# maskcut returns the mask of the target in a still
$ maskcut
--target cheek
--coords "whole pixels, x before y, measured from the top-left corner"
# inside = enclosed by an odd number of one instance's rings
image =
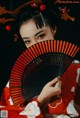
[[[26,48],[28,48],[32,46],[31,44],[27,45],[29,44],[25,44]]]
[[[54,39],[53,34],[50,32],[48,32],[45,37],[46,41],[47,40],[51,39],[52,41]]]
[[[32,41],[30,44],[26,44],[24,45],[28,48],[37,43]]]

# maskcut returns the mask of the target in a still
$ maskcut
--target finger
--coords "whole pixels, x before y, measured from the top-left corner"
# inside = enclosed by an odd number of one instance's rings
[[[58,81],[55,85],[56,87],[60,87],[61,89],[61,81]]]
[[[60,81],[60,88],[62,85],[62,81]]]
[[[53,85],[57,83],[58,82],[60,77],[59,76],[53,79],[53,80],[49,82],[49,85]]]

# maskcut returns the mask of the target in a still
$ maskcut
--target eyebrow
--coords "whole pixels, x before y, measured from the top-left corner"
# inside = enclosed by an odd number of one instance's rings
[[[40,31],[33,36],[36,36],[41,33],[45,31],[46,30],[42,31],[44,30]],[[21,39],[29,39],[29,37],[24,37]]]
[[[41,33],[45,31],[42,31],[44,30],[40,31],[34,35],[36,36]]]

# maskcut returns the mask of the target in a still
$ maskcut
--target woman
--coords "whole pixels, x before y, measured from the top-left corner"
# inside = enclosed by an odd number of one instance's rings
[[[79,100],[78,103],[76,98],[74,102],[74,99],[75,97],[80,90],[80,85],[79,87],[80,81],[79,73],[80,75],[80,63],[76,64],[76,66],[73,62],[71,65],[62,77],[57,77],[51,81],[46,84],[43,88],[40,94],[36,97],[32,98],[32,99],[24,108],[20,106],[14,106],[14,105],[11,98],[9,88],[9,82],[3,92],[1,102],[1,106],[5,106],[1,109],[7,109],[9,113],[9,118],[12,113],[13,117],[13,118],[15,117],[24,118],[22,117],[33,118],[55,118],[66,118],[75,117],[79,116],[80,112],[79,110],[80,108],[80,104]],[[47,40],[54,40],[54,38],[56,31],[56,27],[55,25],[56,21],[53,11],[46,9],[44,11],[40,11],[36,6],[36,8],[30,7],[32,6],[27,6],[22,9],[17,17],[17,19],[16,21],[18,25],[17,26],[17,30],[20,35],[20,36],[25,44],[26,47],[28,48],[33,45],[39,42],[41,42]],[[79,91],[75,93],[75,89],[77,89],[76,85],[77,85],[78,82],[78,89]],[[76,79],[77,77],[77,81],[76,83]],[[75,106],[74,108],[74,104],[75,102]],[[4,101],[3,99],[4,97]],[[64,114],[66,115],[63,115]]]

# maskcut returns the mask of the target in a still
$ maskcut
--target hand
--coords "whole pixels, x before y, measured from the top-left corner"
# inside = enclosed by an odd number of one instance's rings
[[[56,78],[46,84],[43,88],[39,96],[38,97],[38,101],[42,106],[45,102],[46,101],[47,101],[53,97],[53,96],[58,95],[61,93],[61,81],[59,81],[59,78],[61,77],[56,77]]]

